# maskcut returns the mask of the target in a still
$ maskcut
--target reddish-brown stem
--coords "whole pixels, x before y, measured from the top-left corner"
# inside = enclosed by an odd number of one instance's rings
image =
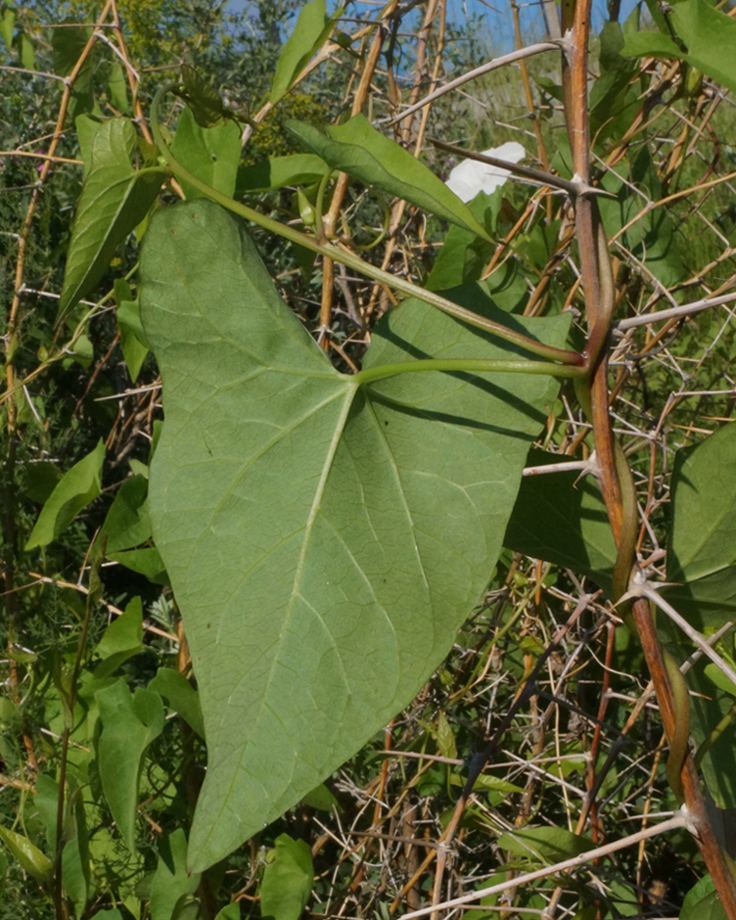
[[[592,424],[599,466],[599,481],[619,553],[614,592],[618,596],[626,590],[627,574],[633,561],[637,528],[635,495],[625,458],[613,441],[610,422],[606,346],[614,301],[613,284],[605,235],[602,228],[596,202],[588,196],[578,196],[576,203],[576,222],[581,274],[586,304],[586,315],[590,332],[587,353],[592,366],[588,386],[580,389]],[[575,178],[589,184],[589,142],[587,96],[587,49],[590,20],[590,0],[562,0],[562,21],[565,44],[563,67],[563,86],[566,118]],[[727,916],[736,918],[736,883],[710,824],[692,757],[687,755],[680,776],[683,795],[697,831],[699,845]],[[665,731],[671,742],[676,737],[678,716],[674,693],[666,669],[648,601],[640,599],[632,604],[632,613],[658,699]],[[625,505],[622,495],[623,484],[629,501]]]

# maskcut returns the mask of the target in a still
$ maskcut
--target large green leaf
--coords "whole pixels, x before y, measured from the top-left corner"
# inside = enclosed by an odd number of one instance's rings
[[[190,838],[190,869],[198,871],[218,860],[313,789],[408,703],[450,648],[458,628],[486,588],[514,502],[530,440],[542,427],[557,388],[548,378],[504,375],[403,374],[360,387],[352,377],[339,374],[279,297],[248,236],[224,210],[205,200],[158,211],[148,232],[141,265],[143,323],[162,372],[165,425],[150,471],[149,502],[155,540],[170,576],[187,631],[204,714],[209,763]],[[403,304],[377,327],[364,366],[370,368],[426,356],[441,358],[499,358],[506,354],[493,337],[414,300]],[[528,320],[504,314],[475,283],[455,293],[459,302],[560,347],[565,341],[568,317]]]
[[[667,581],[676,584],[664,592],[671,604],[697,628],[718,627],[736,617],[736,425],[727,425],[696,446],[678,451],[672,477],[672,522],[667,563]]]
[[[96,448],[71,468],[58,483],[43,508],[26,544],[26,550],[49,544],[65,529],[84,508],[100,494],[102,469],[105,453],[104,443],[101,439]]]
[[[685,0],[674,5],[669,12],[669,19],[683,45],[679,45],[665,34],[654,32],[640,32],[627,35],[625,45],[621,52],[623,56],[637,57],[646,56],[682,59],[729,89],[736,91],[736,57],[733,52],[736,45],[736,21],[704,0]]]
[[[66,271],[59,306],[59,317],[63,318],[87,292],[98,283],[107,269],[116,248],[145,216],[157,195],[165,174],[163,170],[151,167],[139,170],[134,170],[130,158],[137,145],[137,136],[131,122],[124,118],[114,118],[102,125],[95,134],[91,154],[91,166],[81,193],[67,259]]]
[[[343,125],[326,127],[326,134],[313,126],[302,122],[290,121],[285,125],[301,144],[323,159],[332,167],[347,173],[368,185],[374,185],[468,230],[485,239],[491,239],[469,208],[427,167],[401,146],[374,129],[363,115],[356,115]]]

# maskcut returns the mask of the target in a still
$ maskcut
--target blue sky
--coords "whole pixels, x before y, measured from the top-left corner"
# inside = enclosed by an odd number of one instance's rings
[[[486,41],[493,53],[498,54],[512,49],[515,44],[510,6],[507,0],[447,0],[448,8],[448,20],[460,25],[469,18],[478,17],[481,27],[480,38]],[[531,2],[519,2],[525,43],[535,41],[544,36],[543,20],[538,0]],[[593,0],[593,26],[596,31],[601,28],[606,18],[606,0]],[[382,4],[359,2],[350,5],[349,15],[353,16],[377,11]],[[621,0],[621,19],[622,23],[637,5],[637,0]],[[256,0],[230,0],[227,9],[234,12],[241,10],[249,3],[254,4]],[[329,9],[337,5],[335,0],[327,0]]]

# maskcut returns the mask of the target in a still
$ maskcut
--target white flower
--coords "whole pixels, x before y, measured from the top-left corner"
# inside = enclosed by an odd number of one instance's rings
[[[453,192],[464,202],[469,202],[481,191],[490,194],[503,184],[510,175],[510,171],[473,160],[468,159],[463,161],[451,171],[446,183],[449,189]],[[525,157],[526,151],[519,142],[507,142],[497,148],[493,148],[483,151],[484,155],[491,156],[512,163],[517,163]]]

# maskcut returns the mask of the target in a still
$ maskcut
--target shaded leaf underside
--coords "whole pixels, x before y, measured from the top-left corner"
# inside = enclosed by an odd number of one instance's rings
[[[407,704],[449,650],[457,630],[485,589],[514,503],[529,443],[543,425],[557,386],[545,377],[411,373],[362,386],[336,371],[277,294],[249,238],[231,216],[209,201],[194,201],[157,213],[148,232],[141,263],[143,322],[162,371],[166,423],[151,469],[149,498],[154,534],[182,611],[201,694],[210,763],[190,835],[189,870],[198,871],[221,858],[312,790]],[[401,306],[377,327],[363,366],[407,361],[417,357],[499,358],[505,354],[494,339],[414,300]],[[457,300],[561,347],[568,318],[522,321],[491,306],[479,285],[470,285]]]

